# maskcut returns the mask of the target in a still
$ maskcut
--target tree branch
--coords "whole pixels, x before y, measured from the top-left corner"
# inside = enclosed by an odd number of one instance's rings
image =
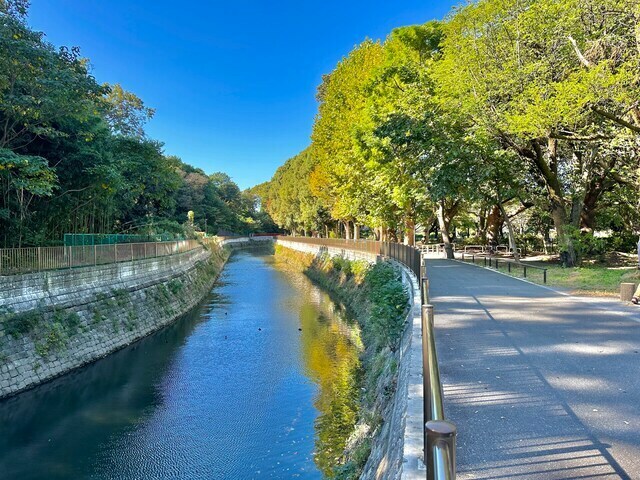
[[[594,106],[591,108],[593,112],[606,118],[614,122],[631,130],[636,133],[640,133],[640,127],[636,126],[629,122],[611,113],[598,108]]]
[[[580,50],[576,41],[573,37],[569,35],[568,39],[572,45],[575,52],[580,62],[584,66],[587,68],[591,68],[592,66],[591,62],[585,58],[581,51]]]
[[[559,140],[573,141],[582,142],[586,142],[602,140],[610,140],[616,138],[611,135],[600,134],[596,134],[588,136],[574,135],[567,135],[559,133],[553,133],[549,135],[551,138]]]

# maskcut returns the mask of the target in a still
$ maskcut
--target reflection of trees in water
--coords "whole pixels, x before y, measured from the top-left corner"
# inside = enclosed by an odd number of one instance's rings
[[[316,305],[304,304],[300,312],[300,320],[302,328],[301,344],[306,374],[319,385],[319,391],[314,403],[320,414],[316,421],[316,451],[315,462],[324,475],[330,476],[343,452],[348,438],[357,420],[359,391],[357,377],[359,366],[359,349],[351,340],[357,333],[357,327],[352,327],[333,315],[329,317],[322,315],[318,316],[318,309]],[[327,307],[328,297],[324,297],[323,302]]]

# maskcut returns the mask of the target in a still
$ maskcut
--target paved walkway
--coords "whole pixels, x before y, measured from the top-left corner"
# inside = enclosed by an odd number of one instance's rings
[[[445,413],[458,427],[458,471],[460,479],[640,479],[640,308],[626,307],[619,302],[603,300],[592,301],[568,296],[477,267],[447,260],[429,260],[428,265],[431,299],[435,307],[436,339],[445,398]]]

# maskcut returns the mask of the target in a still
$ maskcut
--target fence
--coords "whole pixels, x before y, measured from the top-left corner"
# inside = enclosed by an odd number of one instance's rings
[[[462,261],[469,262],[476,264],[476,259],[479,265],[480,264],[485,267],[494,268],[499,272],[502,265],[503,270],[510,274],[515,274],[522,271],[522,278],[528,278],[528,271],[541,272],[543,283],[547,284],[547,268],[528,264],[513,260],[500,257],[495,257],[490,255],[472,254],[462,252],[460,257]]]
[[[443,243],[439,243],[437,244],[424,244],[418,247],[421,252],[431,254],[442,254],[446,253],[446,245]],[[455,243],[451,243],[451,248],[455,251],[457,247]]]
[[[180,240],[178,241],[143,243],[129,243],[106,245],[94,245],[55,247],[35,247],[8,249],[0,249],[0,275],[22,274],[47,270],[63,269],[98,265],[165,256],[190,251],[202,246],[197,240]]]
[[[418,248],[396,243],[361,240],[329,239],[304,237],[283,237],[288,241],[367,253],[389,257],[403,264],[414,273],[420,285],[422,309],[421,313],[423,389],[424,397],[423,415],[425,463],[427,467],[427,480],[454,480],[456,476],[456,426],[446,421],[444,415],[442,385],[440,379],[434,332],[434,307],[429,304],[429,284],[426,265],[423,261],[421,252]],[[427,254],[432,251],[426,248]],[[444,248],[441,244],[436,248]]]
[[[421,255],[419,250],[411,246],[390,242],[381,242],[361,239],[357,240],[333,239],[309,237],[288,237],[281,237],[287,240],[305,244],[316,245],[324,247],[329,247],[366,253],[385,256],[398,261],[406,266],[419,278],[421,270]]]
[[[161,242],[165,242],[183,240],[184,236],[177,236],[169,234],[146,235],[130,234],[64,234],[64,246],[80,246],[109,245],[119,243],[138,243]]]

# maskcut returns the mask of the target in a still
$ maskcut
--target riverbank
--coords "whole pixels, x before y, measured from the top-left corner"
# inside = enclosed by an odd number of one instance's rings
[[[374,448],[375,442],[391,409],[396,388],[399,362],[399,345],[404,329],[409,298],[403,286],[400,272],[388,262],[372,265],[362,260],[347,260],[340,257],[319,256],[295,251],[276,245],[275,250],[276,260],[283,266],[301,271],[330,294],[347,309],[350,316],[356,320],[360,328],[361,338],[365,348],[361,356],[361,372],[358,386],[360,390],[357,414],[349,425],[345,425],[343,433],[342,454],[336,458],[334,473],[336,479],[370,478],[374,476],[380,459],[370,459],[372,450],[381,451]]]
[[[3,300],[0,309],[0,398],[13,395],[104,357],[136,341],[169,324],[198,304],[210,290],[229,256],[229,249],[214,246],[185,253],[131,262],[3,277]]]

